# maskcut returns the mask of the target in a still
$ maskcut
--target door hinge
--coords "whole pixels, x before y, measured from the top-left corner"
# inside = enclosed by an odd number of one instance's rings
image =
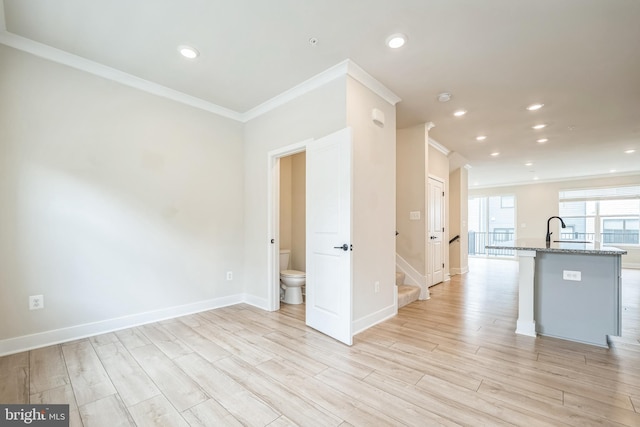
[[[443,269],[445,266],[444,262],[442,265]]]
[[[442,194],[443,198],[445,196],[445,192],[443,190]]]
[[[442,231],[443,233],[445,230],[443,226]]]

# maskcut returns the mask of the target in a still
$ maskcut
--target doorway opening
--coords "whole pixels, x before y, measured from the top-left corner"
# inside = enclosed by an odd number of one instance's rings
[[[270,240],[268,261],[269,265],[269,274],[268,295],[270,310],[275,311],[280,310],[283,304],[284,290],[281,286],[280,276],[281,268],[281,253],[285,253],[288,258],[288,264],[284,269],[306,272],[306,158],[306,141],[269,153],[270,171],[270,177],[268,185],[270,198],[269,209]],[[293,312],[301,312],[304,317],[304,304],[299,304],[298,310]]]

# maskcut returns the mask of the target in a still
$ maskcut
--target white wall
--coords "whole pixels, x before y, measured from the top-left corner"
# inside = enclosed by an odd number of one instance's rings
[[[593,188],[630,185],[637,185],[640,181],[640,175],[625,176],[553,182],[535,184],[476,189],[469,189],[469,196],[490,196],[508,194],[513,194],[516,198],[516,227],[517,238],[522,239],[532,238],[545,239],[547,220],[550,216],[558,215],[559,205],[559,191],[565,189]],[[622,257],[623,267],[640,268],[640,248],[632,246],[616,246],[627,250],[628,254]],[[558,221],[553,221],[553,232],[558,233]]]
[[[426,183],[428,156],[428,133],[425,123],[409,128],[397,130],[397,157],[396,161],[397,171],[396,221],[399,234],[396,239],[396,251],[406,262],[422,276],[422,282],[426,274],[426,258],[425,254],[426,218]],[[410,212],[420,212],[420,220],[410,220]]]
[[[352,230],[353,258],[353,316],[355,332],[362,330],[395,313],[395,218],[396,164],[395,160],[396,146],[396,118],[395,107],[349,76],[347,80],[347,125],[353,129],[353,196],[352,212],[353,224]],[[383,112],[385,116],[385,125],[381,127],[373,123],[371,117],[374,107]],[[374,289],[375,282],[379,282],[380,291],[376,293]]]
[[[464,273],[468,271],[468,172],[466,168],[462,167],[451,172],[449,176],[449,217],[450,239],[457,235],[460,236],[459,240],[449,244],[449,253],[450,271],[451,275]]]
[[[243,292],[243,164],[242,125],[234,122],[0,45],[0,316],[0,340],[148,313],[162,314],[180,306],[204,309]],[[28,295],[44,294],[45,309],[28,311]],[[234,281],[226,281],[225,271],[234,271]]]

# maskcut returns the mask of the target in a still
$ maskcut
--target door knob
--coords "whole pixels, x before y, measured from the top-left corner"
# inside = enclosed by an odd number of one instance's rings
[[[335,247],[334,248],[338,249],[342,249],[344,251],[348,251],[349,247],[346,243],[341,246]]]

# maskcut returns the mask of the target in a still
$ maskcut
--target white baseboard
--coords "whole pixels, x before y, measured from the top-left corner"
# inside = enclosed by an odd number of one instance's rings
[[[430,297],[428,288],[426,285],[427,281],[427,277],[421,274],[410,265],[407,261],[403,259],[400,255],[396,254],[396,268],[405,274],[405,284],[407,284],[419,287],[421,291],[419,298],[421,300],[429,299]]]
[[[244,294],[242,302],[248,304],[266,311],[274,311],[271,307],[267,298],[262,298],[247,294]]]
[[[396,297],[394,304],[386,307],[376,312],[357,320],[352,322],[352,332],[354,336],[359,333],[369,328],[390,318],[395,316],[397,313],[397,299]]]
[[[469,272],[469,267],[467,266],[463,266],[465,267],[457,268],[450,268],[450,273],[451,275],[455,275],[464,274]]]
[[[0,356],[11,354],[97,335],[111,332],[186,315],[223,307],[245,302],[242,294],[229,296],[148,312],[64,328],[23,336],[0,340]]]

